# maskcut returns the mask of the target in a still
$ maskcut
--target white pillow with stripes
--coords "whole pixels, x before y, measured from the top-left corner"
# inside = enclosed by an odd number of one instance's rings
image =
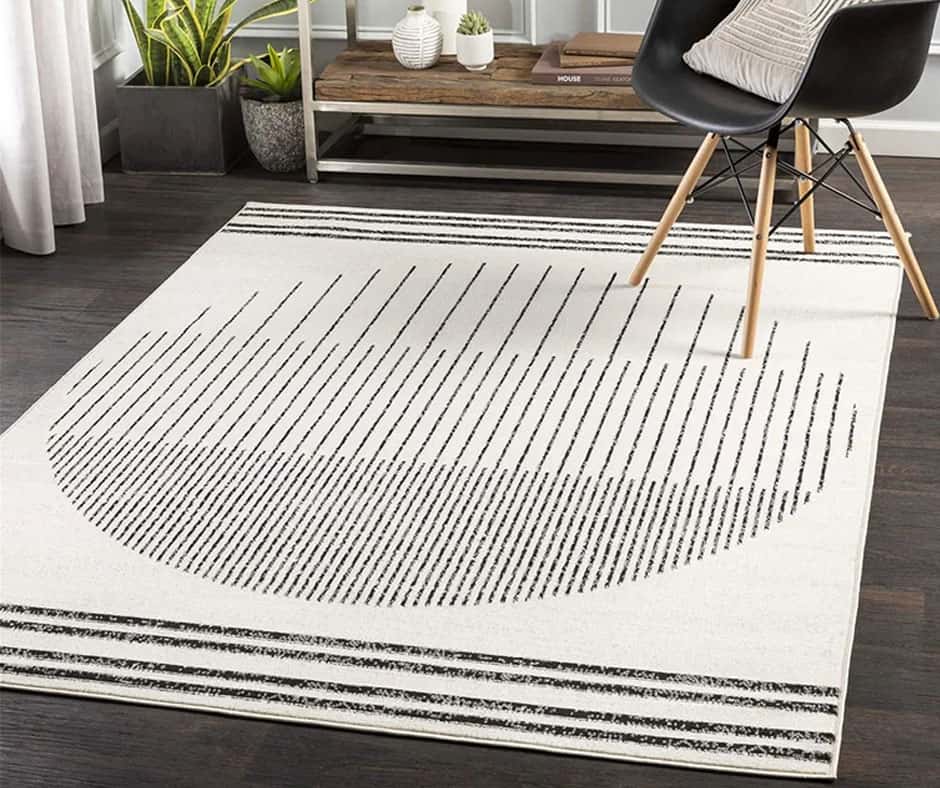
[[[741,0],[735,9],[705,38],[693,45],[684,56],[685,62],[695,71],[710,75],[742,89],[778,103],[786,101],[794,91],[811,49],[829,17],[843,7],[873,1],[869,0]]]

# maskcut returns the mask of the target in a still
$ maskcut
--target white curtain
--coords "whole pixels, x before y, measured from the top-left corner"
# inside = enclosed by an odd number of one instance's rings
[[[93,78],[93,68],[86,0],[0,0],[0,45],[4,66],[0,82],[0,235],[6,245],[33,254],[48,254],[55,251],[54,225],[82,223],[85,219],[84,205],[104,200]]]

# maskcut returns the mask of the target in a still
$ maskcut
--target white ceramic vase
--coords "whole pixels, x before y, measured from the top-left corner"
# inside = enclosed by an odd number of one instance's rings
[[[467,0],[427,0],[426,5],[429,12],[441,26],[443,39],[441,55],[456,55],[456,32],[462,16],[467,10]]]
[[[457,61],[469,71],[483,71],[493,60],[495,55],[493,31],[491,30],[485,33],[476,35],[465,35],[457,32],[456,39]]]
[[[442,34],[440,24],[427,13],[425,7],[421,5],[409,6],[407,14],[394,28],[392,37],[393,51],[399,63],[408,69],[423,69],[430,68],[439,60],[442,46]]]

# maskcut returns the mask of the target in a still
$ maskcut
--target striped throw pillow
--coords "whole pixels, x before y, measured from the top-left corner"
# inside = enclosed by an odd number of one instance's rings
[[[791,96],[816,40],[830,16],[842,8],[874,0],[741,0],[735,9],[705,38],[693,45],[684,56],[685,61],[694,71],[710,75],[744,90],[778,103],[783,103]]]

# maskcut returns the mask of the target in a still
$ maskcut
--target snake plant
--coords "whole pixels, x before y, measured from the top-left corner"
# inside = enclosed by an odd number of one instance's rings
[[[239,30],[258,21],[290,13],[296,10],[296,0],[272,0],[230,27],[232,10],[237,0],[145,0],[145,15],[143,20],[131,0],[122,0],[126,14],[139,49],[147,84],[157,86],[211,86],[219,84],[248,60],[232,61],[232,40]]]
[[[484,34],[490,31],[491,28],[488,19],[481,13],[477,11],[469,11],[461,17],[457,31],[458,34],[473,36]]]

